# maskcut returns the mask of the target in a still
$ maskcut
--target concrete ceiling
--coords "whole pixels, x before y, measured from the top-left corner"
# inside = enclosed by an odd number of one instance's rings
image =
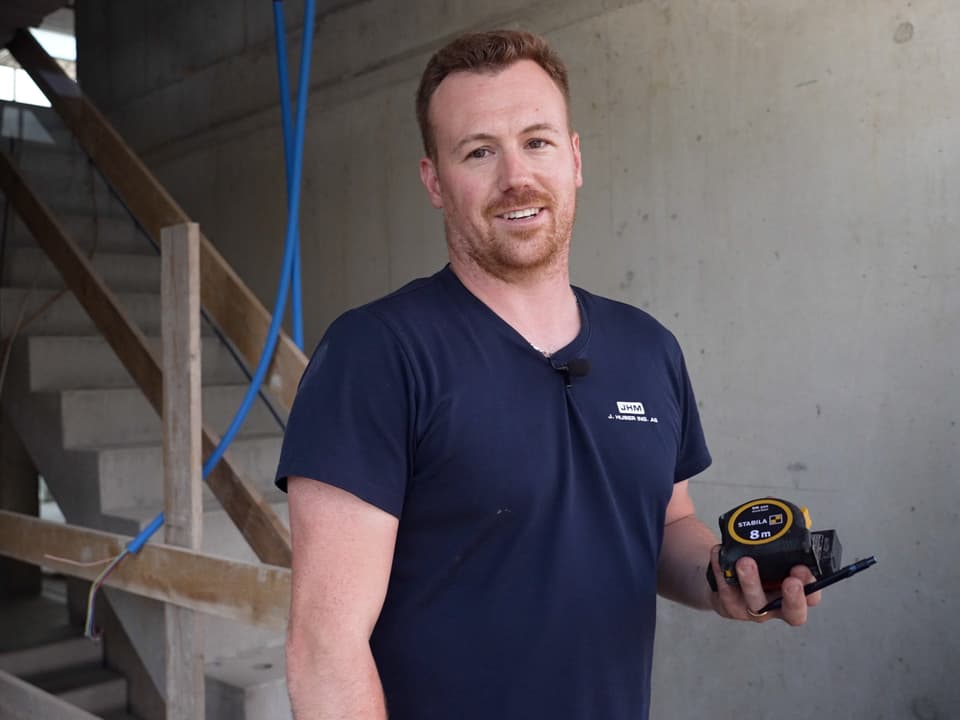
[[[67,0],[1,0],[0,5],[0,47],[5,46],[12,37],[14,32],[20,28],[39,26],[47,15],[67,5]]]

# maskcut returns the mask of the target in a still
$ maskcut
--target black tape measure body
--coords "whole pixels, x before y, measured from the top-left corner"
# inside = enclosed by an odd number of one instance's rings
[[[789,576],[791,568],[797,565],[805,565],[810,568],[816,578],[831,574],[840,568],[841,546],[834,530],[812,531],[809,511],[785,500],[774,498],[760,498],[746,503],[720,516],[719,521],[722,541],[719,562],[725,581],[733,585],[738,584],[735,565],[741,557],[750,556],[757,562],[761,581],[767,590],[778,589],[783,579]],[[712,567],[708,567],[707,578],[712,589],[717,589]]]

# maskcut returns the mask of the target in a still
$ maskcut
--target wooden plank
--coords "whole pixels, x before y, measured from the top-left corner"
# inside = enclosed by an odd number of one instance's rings
[[[17,61],[26,69],[86,151],[144,228],[159,245],[162,228],[188,222],[188,216],[138,158],[80,89],[45,52],[29,34],[20,31],[8,46]],[[267,335],[272,316],[201,232],[201,300],[204,308],[231,341],[250,367],[256,366]],[[265,383],[266,387],[289,412],[300,379],[306,366],[307,358],[286,333],[282,332]]]
[[[102,284],[91,263],[34,193],[5,152],[0,149],[0,186],[34,236],[38,244],[47,254],[63,277],[67,287],[72,291],[157,412],[162,413],[162,374],[159,363],[141,331],[129,321],[112,292]],[[236,526],[262,561],[288,567],[290,563],[290,542],[288,529],[252,484],[240,475],[228,452],[207,479],[208,484]],[[205,426],[203,433],[203,454],[211,454],[219,439],[215,433]]]
[[[35,720],[40,717],[46,720],[99,720],[96,716],[32,685],[4,671],[0,671],[0,718],[7,720]]]
[[[107,578],[106,585],[156,600],[227,619],[279,631],[286,630],[289,609],[290,569],[273,566],[241,562],[203,554],[159,543],[149,543],[136,554],[124,559]],[[79,566],[52,559],[56,557],[84,562],[113,558],[121,552],[131,538],[120,535],[42,520],[0,510],[0,554],[88,580],[94,580],[103,566]]]
[[[200,365],[199,230],[195,222],[164,228],[161,234],[162,345],[163,351],[163,450],[165,497],[165,540],[167,544],[199,551],[202,538],[202,431]],[[165,669],[166,687],[166,717],[172,720],[179,718],[205,718],[203,631],[201,619],[193,611],[170,604],[164,604],[166,643]]]

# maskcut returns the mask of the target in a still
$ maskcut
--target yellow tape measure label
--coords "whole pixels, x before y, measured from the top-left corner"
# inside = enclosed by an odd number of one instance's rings
[[[788,532],[793,525],[794,519],[792,509],[783,502],[771,498],[747,503],[739,507],[731,514],[727,527],[730,537],[740,543],[751,545],[760,545],[775,541]]]

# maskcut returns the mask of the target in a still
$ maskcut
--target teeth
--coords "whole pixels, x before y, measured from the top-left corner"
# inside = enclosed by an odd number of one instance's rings
[[[526,208],[528,209],[519,210],[506,213],[501,216],[507,219],[519,219],[534,216],[538,214],[540,210],[539,208]]]

